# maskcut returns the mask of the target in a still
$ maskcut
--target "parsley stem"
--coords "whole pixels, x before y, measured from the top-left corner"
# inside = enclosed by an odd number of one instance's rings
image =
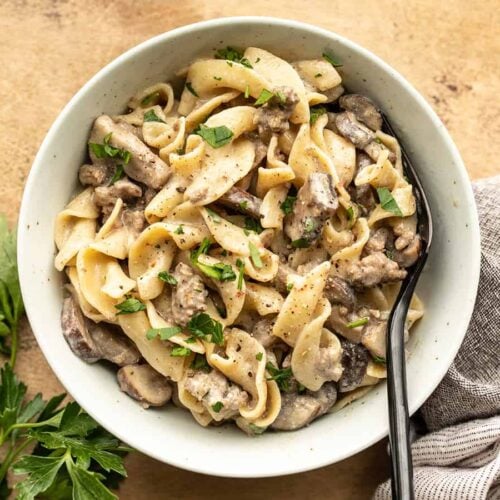
[[[16,325],[11,328],[11,349],[10,364],[12,368],[14,368],[16,363],[18,346],[18,332],[17,325]]]
[[[12,464],[21,452],[30,444],[34,441],[34,438],[28,438],[16,448],[13,448],[11,444],[8,452],[4,460],[1,465],[0,470],[0,483],[3,481],[8,471]]]

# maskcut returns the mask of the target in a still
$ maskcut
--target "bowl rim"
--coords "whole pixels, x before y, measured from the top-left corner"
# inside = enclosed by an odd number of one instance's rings
[[[469,300],[464,316],[468,326],[473,311],[480,273],[480,234],[476,205],[469,177],[458,150],[445,126],[430,105],[405,77],[374,53],[345,37],[327,29],[299,21],[282,18],[263,16],[236,16],[206,20],[178,27],[155,36],[136,45],[115,58],[101,69],[80,88],[64,107],[50,127],[35,157],[24,188],[18,222],[18,244],[17,253],[20,282],[28,319],[38,344],[52,370],[71,396],[100,424],[107,428],[110,423],[101,419],[92,406],[82,405],[81,401],[83,397],[73,385],[64,380],[64,367],[52,354],[49,341],[31,321],[30,310],[36,307],[36,303],[29,293],[30,280],[25,259],[25,250],[29,236],[27,228],[29,200],[32,192],[36,189],[36,178],[43,165],[42,160],[54,138],[56,130],[66,119],[74,104],[104,75],[153,46],[164,41],[187,33],[209,28],[214,30],[230,24],[253,25],[258,26],[264,24],[284,28],[293,28],[315,34],[338,41],[352,51],[357,52],[370,59],[395,78],[400,85],[411,95],[431,120],[438,134],[440,134],[456,166],[456,173],[464,189],[466,197],[464,201],[469,208],[469,215],[472,221],[469,236],[472,240],[471,245],[474,251],[470,257],[470,268],[472,279],[468,292]],[[250,468],[238,474],[217,470],[217,476],[246,478],[269,477],[305,472],[329,465],[345,459],[362,451],[387,436],[389,428],[388,421],[383,430],[353,449],[337,454],[337,458],[309,459],[299,466],[283,466],[276,470],[252,475]],[[114,430],[109,430],[119,439],[132,445],[136,450],[160,461],[184,469],[203,474],[215,475],[213,468],[192,462],[187,464],[176,459],[175,453],[168,459],[156,450],[142,446],[140,439]],[[411,415],[424,403],[444,377],[457,353],[468,327],[464,327],[462,338],[435,372],[432,379],[428,381],[428,390],[418,399],[411,402],[409,410]]]

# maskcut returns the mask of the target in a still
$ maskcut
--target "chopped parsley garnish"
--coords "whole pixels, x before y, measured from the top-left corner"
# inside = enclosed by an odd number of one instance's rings
[[[215,320],[205,313],[199,313],[191,318],[187,326],[187,328],[194,337],[200,339],[207,340],[218,345],[223,345],[224,341],[223,330],[222,324]]]
[[[160,93],[158,91],[144,97],[141,101],[141,105],[146,106],[152,103],[153,101],[156,102],[156,100],[160,97]]]
[[[283,92],[280,91],[276,91],[275,94],[276,98],[277,97],[281,104],[284,104],[286,102],[286,98]]]
[[[272,362],[266,362],[266,369],[270,376],[266,380],[275,380],[278,386],[281,390],[286,392],[290,390],[290,379],[293,375],[291,367],[283,369],[278,369]]]
[[[243,53],[235,48],[229,46],[224,49],[220,49],[216,51],[215,58],[218,59],[223,59],[229,62],[235,62],[241,64],[246,67],[253,68],[250,62],[247,58],[243,57]]]
[[[375,363],[380,364],[386,364],[386,359],[382,357],[378,356],[372,354],[372,358]]]
[[[248,201],[246,200],[243,201],[239,203],[239,208],[241,211],[245,211],[248,207]]]
[[[199,370],[206,372],[210,372],[211,368],[206,359],[204,355],[200,354],[196,354],[190,366],[192,369]]]
[[[259,435],[263,434],[266,430],[266,427],[261,427],[256,425],[252,423],[249,424],[249,429],[251,430],[254,435]]]
[[[316,122],[319,117],[327,112],[326,108],[323,106],[316,106],[310,108],[310,123],[313,124]]]
[[[118,315],[125,314],[130,314],[145,310],[146,306],[136,298],[127,298],[126,300],[120,303],[115,305],[115,308],[119,310]]]
[[[153,109],[151,109],[144,113],[144,122],[159,122],[164,123],[166,122],[159,117],[158,117]]]
[[[178,326],[172,326],[174,327],[153,328],[149,329],[146,334],[146,339],[151,340],[158,337],[162,340],[168,340],[172,337],[182,332],[182,329]]]
[[[109,183],[109,186],[113,185],[116,182],[121,179],[124,175],[124,169],[123,165],[119,164],[118,164],[115,169],[115,171]]]
[[[222,77],[214,76],[213,77],[214,79],[218,81],[221,81],[222,79]]]
[[[255,232],[259,234],[263,231],[263,229],[259,221],[251,217],[245,217],[244,221],[246,230]]]
[[[310,246],[310,242],[305,238],[300,238],[296,240],[294,240],[291,242],[291,246],[294,248],[307,248]]]
[[[203,264],[204,263],[197,262],[196,264],[197,268],[201,271],[207,276],[211,278],[222,282],[227,281],[233,281],[236,279],[236,275],[231,265],[222,263],[217,263],[213,265]]]
[[[204,238],[201,243],[199,247],[195,250],[191,252],[190,257],[191,260],[193,264],[196,264],[200,255],[203,254],[207,254],[210,248],[211,244],[210,239],[208,238]]]
[[[293,212],[293,208],[296,200],[296,196],[287,196],[285,200],[281,203],[280,207],[284,214],[287,215],[291,214]]]
[[[89,142],[89,146],[91,150],[97,158],[114,158],[122,160],[126,164],[128,164],[131,158],[131,153],[123,149],[114,147],[110,145],[110,141],[112,136],[112,131],[104,137],[102,144],[94,143]]]
[[[332,55],[327,53],[323,53],[322,55],[323,59],[329,63],[334,67],[341,67],[343,64],[333,56]]]
[[[261,361],[263,358],[263,352],[258,352],[260,353],[257,353],[255,357],[256,357],[256,360]]]
[[[275,94],[266,89],[263,89],[254,104],[255,106],[259,106],[264,104],[274,97]]]
[[[348,220],[352,222],[353,221],[355,217],[354,212],[354,208],[355,207],[351,206],[347,209],[346,213],[347,211]]]
[[[369,322],[369,318],[367,317],[363,317],[355,320],[346,324],[345,326],[348,328],[356,328],[365,325]]]
[[[289,293],[293,288],[294,284],[292,283],[287,283],[286,288],[286,289]]]
[[[236,261],[236,265],[239,271],[238,274],[238,279],[237,286],[238,290],[242,290],[244,275],[244,263],[239,257]]]
[[[170,285],[175,286],[178,284],[177,279],[166,271],[161,271],[163,272],[158,273],[158,277],[160,280],[165,282]]]
[[[251,242],[248,243],[250,254],[250,256],[255,268],[262,268],[263,264],[258,250],[256,246]]]
[[[250,92],[249,85],[247,84],[245,88],[244,96],[245,98],[249,98]]]
[[[188,91],[193,95],[196,97],[200,97],[199,96],[192,86],[191,82],[187,82],[186,80],[185,86]]]
[[[175,229],[174,234],[180,235],[184,234],[183,226],[182,224],[180,225]]]
[[[209,145],[215,149],[219,148],[229,143],[234,135],[232,131],[227,127],[223,125],[216,127],[209,127],[204,124],[200,124],[194,132],[196,134],[203,138]]]
[[[173,348],[172,349],[170,355],[170,356],[175,357],[185,357],[189,356],[192,352],[189,348],[181,346],[177,346]]]
[[[382,209],[383,209],[394,214],[394,215],[402,217],[403,214],[401,210],[389,189],[385,187],[377,188],[377,192],[378,196]]]
[[[224,406],[222,402],[219,401],[212,405],[211,406],[212,410],[216,413],[219,413],[223,407]]]

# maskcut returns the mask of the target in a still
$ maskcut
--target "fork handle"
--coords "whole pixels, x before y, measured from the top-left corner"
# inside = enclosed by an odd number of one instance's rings
[[[387,375],[390,434],[391,466],[391,480],[392,498],[396,500],[414,500],[413,475],[413,469],[410,439],[410,428],[407,395],[407,389],[404,334],[404,328],[409,305],[421,270],[426,260],[425,256],[418,264],[414,272],[410,272],[402,284],[400,294],[396,300],[396,304],[389,318],[388,325],[387,352]]]

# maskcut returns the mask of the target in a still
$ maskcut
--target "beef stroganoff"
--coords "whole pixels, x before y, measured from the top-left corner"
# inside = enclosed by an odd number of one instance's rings
[[[404,177],[398,141],[382,131],[382,117],[374,102],[362,95],[345,93],[336,60],[329,55],[290,63],[265,50],[249,47],[243,52],[228,47],[211,58],[196,60],[180,74],[185,80],[182,92],[177,96],[169,83],[158,83],[141,91],[130,100],[127,114],[97,117],[89,137],[89,162],[80,167],[79,179],[84,188],[57,217],[55,224],[56,268],[68,276],[62,314],[62,331],[73,352],[89,363],[104,359],[117,366],[118,387],[147,408],[172,403],[188,410],[200,425],[207,426],[230,420],[249,434],[260,434],[267,429],[294,430],[361,397],[385,377],[386,321],[402,280],[419,255],[420,245],[412,187]],[[422,303],[414,296],[407,318],[407,331],[423,314]]]

